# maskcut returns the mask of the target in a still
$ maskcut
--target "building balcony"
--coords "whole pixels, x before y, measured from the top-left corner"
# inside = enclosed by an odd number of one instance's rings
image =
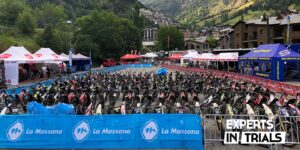
[[[243,42],[253,42],[257,41],[258,37],[256,36],[247,36],[249,37],[244,37],[243,40]]]

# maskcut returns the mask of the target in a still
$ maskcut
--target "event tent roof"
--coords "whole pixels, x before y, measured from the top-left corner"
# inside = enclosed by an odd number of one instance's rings
[[[51,62],[64,61],[68,61],[68,58],[66,58],[62,56],[58,55],[53,51],[49,48],[42,48],[40,49],[36,52],[34,54],[35,56],[40,58],[46,61]]]
[[[0,55],[0,59],[6,61],[6,62],[10,62],[25,63],[42,63],[43,61],[42,59],[35,56],[31,54],[28,50],[23,47],[21,47],[11,46],[11,47],[1,54]]]
[[[78,55],[71,56],[74,57],[71,59],[78,60],[88,60],[91,58],[86,56],[85,56],[80,53],[76,54]]]
[[[79,53],[77,55],[75,54],[72,55],[72,60],[89,60],[90,58]],[[61,56],[68,59],[69,61],[69,55],[65,54],[66,53],[61,53],[60,56]]]
[[[150,58],[154,58],[159,56],[153,53],[147,53],[144,55],[140,55],[143,57]]]
[[[218,54],[216,58],[214,59],[217,61],[238,61],[238,56],[239,58],[238,52],[235,52],[231,53],[222,53]]]
[[[183,54],[176,53],[178,54],[174,54],[171,56],[169,56],[169,59],[176,60],[181,59],[182,55]]]
[[[239,59],[249,59],[254,60],[259,59],[264,60],[267,58],[288,58],[291,60],[295,59],[300,58],[300,54],[296,52],[288,50],[286,47],[280,44],[268,44],[266,45],[262,45],[257,48],[254,50],[244,55],[239,57]]]
[[[137,59],[141,57],[139,55],[131,54],[127,54],[123,56],[120,58],[124,60],[129,59]]]
[[[59,55],[68,59],[69,57],[70,56],[64,53],[62,53]]]
[[[215,60],[217,57],[218,56],[211,53],[204,53],[200,55],[196,58],[194,59],[197,60],[205,60],[203,61],[211,60]]]
[[[181,57],[184,59],[193,59],[198,57],[201,55],[196,51],[191,51],[187,53],[187,54]]]

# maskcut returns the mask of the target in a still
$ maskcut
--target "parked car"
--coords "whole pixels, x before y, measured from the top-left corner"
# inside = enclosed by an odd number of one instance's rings
[[[102,64],[104,67],[108,67],[117,65],[117,62],[113,59],[105,59]]]

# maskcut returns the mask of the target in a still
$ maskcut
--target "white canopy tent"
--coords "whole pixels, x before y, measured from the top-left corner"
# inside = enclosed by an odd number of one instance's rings
[[[202,61],[208,61],[213,60],[217,58],[217,55],[215,55],[211,53],[204,53],[200,55],[193,60]]]
[[[1,54],[0,55],[0,59],[3,60],[4,60],[5,74],[5,79],[6,84],[17,85],[19,84],[19,64],[41,63],[45,62],[44,61],[44,60],[33,55],[27,50],[23,47],[19,47],[11,46],[11,47]]]
[[[145,55],[141,55],[142,57],[149,58],[155,58],[159,56],[155,54],[151,52],[152,53],[146,53]]]
[[[72,55],[72,59],[75,60],[88,60],[91,58],[86,56],[85,56],[80,53],[76,54],[78,55]]]
[[[60,56],[65,57],[63,58],[69,59],[69,55],[65,54],[66,53],[61,53]]]
[[[36,52],[33,54],[37,57],[41,58],[45,60],[45,62],[49,63],[53,63],[65,61],[68,61],[69,59],[62,56],[58,55],[53,51],[49,48],[42,48],[40,49]]]
[[[216,58],[215,57],[215,61],[230,61],[237,62],[238,60],[238,56],[239,58],[238,52],[235,52],[231,53],[222,53],[218,54]]]
[[[187,54],[183,55],[181,58],[181,65],[183,65],[184,60],[189,60],[190,61],[200,56],[200,55],[197,51],[193,50],[189,50]]]

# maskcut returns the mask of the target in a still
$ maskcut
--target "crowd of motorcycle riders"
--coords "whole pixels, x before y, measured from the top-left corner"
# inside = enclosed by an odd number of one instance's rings
[[[300,99],[300,93],[295,97],[282,93],[275,93],[266,88],[262,85],[243,81],[235,81],[226,77],[217,77],[210,73],[189,73],[171,72],[166,75],[156,75],[155,72],[140,72],[131,71],[124,73],[120,72],[114,73],[89,73],[81,77],[75,76],[71,79],[58,79],[53,82],[51,86],[46,87],[39,84],[34,88],[26,89],[22,89],[22,93],[15,95],[8,95],[3,89],[0,94],[0,108],[1,114],[22,114],[31,113],[27,111],[27,105],[32,102],[41,104],[46,107],[55,105],[61,103],[72,104],[74,108],[74,113],[78,115],[126,114],[137,114],[152,113],[169,114],[173,113],[186,114],[198,114],[202,115],[209,114],[232,114],[262,115],[275,116],[280,109],[280,115],[296,116],[300,115],[299,107]]]

